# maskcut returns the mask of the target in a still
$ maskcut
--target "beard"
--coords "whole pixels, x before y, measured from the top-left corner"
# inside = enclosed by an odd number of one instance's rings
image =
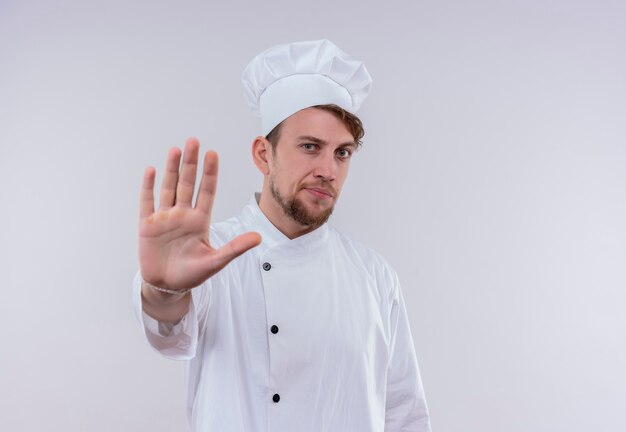
[[[300,225],[317,228],[327,222],[331,215],[334,209],[333,205],[317,214],[312,214],[301,200],[294,196],[288,199],[286,199],[280,194],[273,181],[270,178],[270,191],[274,199],[280,206],[285,214]]]

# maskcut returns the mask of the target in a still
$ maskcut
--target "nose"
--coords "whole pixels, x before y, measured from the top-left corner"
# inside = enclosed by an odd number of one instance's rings
[[[336,161],[333,152],[324,152],[317,158],[317,162],[313,172],[314,177],[323,181],[331,182],[335,180],[336,174]]]

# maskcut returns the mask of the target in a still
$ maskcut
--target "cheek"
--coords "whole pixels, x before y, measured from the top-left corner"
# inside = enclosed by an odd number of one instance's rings
[[[291,193],[298,188],[300,183],[298,179],[296,179],[293,173],[288,170],[284,170],[278,169],[273,172],[271,177],[275,187],[283,193]]]
[[[349,166],[347,163],[345,166],[340,167],[339,172],[338,170],[337,183],[339,188],[341,189],[346,181],[348,176]]]

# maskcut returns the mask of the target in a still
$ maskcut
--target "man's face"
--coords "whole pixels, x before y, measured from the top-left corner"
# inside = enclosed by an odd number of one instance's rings
[[[279,141],[269,158],[270,171],[269,176],[269,187],[273,198],[287,216],[302,226],[317,227],[326,222],[330,216],[337,201],[348,172],[350,159],[356,148],[354,139],[342,121],[329,112],[314,108],[309,108],[298,112],[286,119],[281,126]]]

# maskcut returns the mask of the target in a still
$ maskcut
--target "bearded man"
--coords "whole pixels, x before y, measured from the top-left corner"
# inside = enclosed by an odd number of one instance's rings
[[[263,133],[252,141],[252,158],[264,179],[262,189],[238,215],[212,226],[210,219],[217,179],[217,154],[206,151],[196,201],[192,204],[200,146],[196,139],[187,140],[183,154],[176,148],[169,151],[157,212],[154,207],[154,168],[146,169],[141,193],[139,240],[140,271],[135,278],[135,306],[149,343],[165,357],[187,361],[189,415],[193,431],[336,432],[430,431],[429,418],[403,297],[396,273],[379,254],[339,233],[327,223],[347,177],[352,155],[359,147],[364,133],[362,123],[354,114],[371,89],[371,79],[365,67],[326,40],[279,45],[260,53],[248,66],[243,75],[245,94],[251,108],[261,116]]]

